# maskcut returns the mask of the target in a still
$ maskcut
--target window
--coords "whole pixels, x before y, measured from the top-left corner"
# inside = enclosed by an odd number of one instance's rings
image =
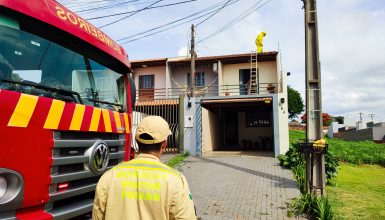
[[[140,75],[139,78],[139,99],[142,100],[153,100],[154,98],[154,75]]]
[[[203,72],[196,72],[195,75],[195,86],[205,86],[205,73]],[[187,80],[186,78],[187,85],[190,85],[190,73],[187,74]]]
[[[48,40],[24,31],[3,26],[0,25],[0,89],[5,89],[69,102],[84,103],[82,104],[109,109],[115,109],[122,104],[124,104],[126,98],[124,93],[118,91],[118,87],[125,87],[121,79],[122,75],[96,62],[81,54]]]
[[[252,111],[254,112],[246,112],[246,127],[270,127],[271,122],[270,111],[266,111],[256,112]]]
[[[154,75],[140,75],[139,78],[139,89],[153,89],[154,87]]]

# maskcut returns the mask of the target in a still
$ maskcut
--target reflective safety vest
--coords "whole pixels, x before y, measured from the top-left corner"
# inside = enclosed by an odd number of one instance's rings
[[[160,220],[187,219],[196,219],[194,206],[187,182],[184,176],[177,171],[160,162],[158,158],[149,154],[140,154],[137,158],[128,162],[124,162],[109,170],[102,176],[97,185],[92,215],[93,219],[105,219],[109,220],[130,219],[140,219],[149,220],[153,219]]]

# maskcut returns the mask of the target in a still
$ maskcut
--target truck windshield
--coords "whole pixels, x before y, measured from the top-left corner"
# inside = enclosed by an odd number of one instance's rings
[[[122,109],[125,104],[125,92],[123,75],[119,74],[108,68],[86,57],[60,45],[37,36],[18,29],[0,25],[0,89],[6,89],[29,94],[85,104],[103,108],[117,110]],[[75,93],[67,92],[61,91],[71,91]]]

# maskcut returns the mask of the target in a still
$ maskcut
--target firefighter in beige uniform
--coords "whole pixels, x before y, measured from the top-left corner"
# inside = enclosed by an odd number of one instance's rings
[[[102,176],[97,185],[92,215],[93,219],[102,219],[113,220],[126,219],[161,220],[184,219],[196,219],[194,206],[187,182],[184,176],[175,170],[161,163],[159,159],[166,146],[167,138],[170,133],[169,127],[166,121],[162,118],[158,116],[148,116],[141,121],[137,128],[135,137],[139,146],[139,155],[136,159],[126,162],[120,164],[108,171]]]

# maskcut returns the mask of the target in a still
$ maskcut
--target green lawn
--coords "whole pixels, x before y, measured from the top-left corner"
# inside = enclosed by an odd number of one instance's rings
[[[385,168],[377,165],[359,165],[361,166],[345,163],[340,166],[340,170],[337,179],[337,186],[328,186],[327,191],[330,198],[336,219],[385,219]]]

